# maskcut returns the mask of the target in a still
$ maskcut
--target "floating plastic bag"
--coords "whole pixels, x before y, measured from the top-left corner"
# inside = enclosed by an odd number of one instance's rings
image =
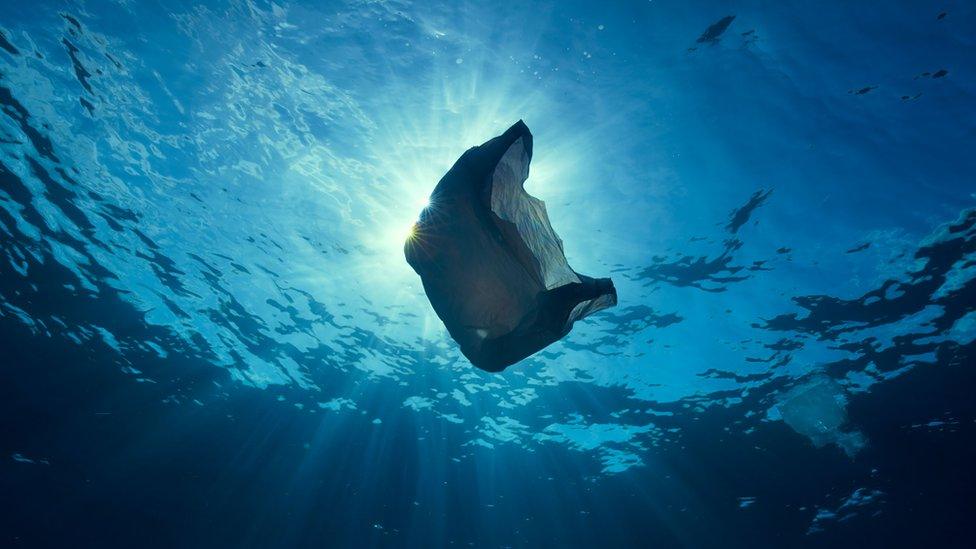
[[[565,258],[562,242],[550,225],[544,202],[529,195],[523,188],[532,154],[532,134],[521,120],[500,136],[465,152],[438,184],[405,245],[406,260],[421,277],[429,301],[466,357],[478,368],[498,372],[551,344],[568,334],[574,322],[617,303],[616,291],[610,278],[594,279],[575,272]]]

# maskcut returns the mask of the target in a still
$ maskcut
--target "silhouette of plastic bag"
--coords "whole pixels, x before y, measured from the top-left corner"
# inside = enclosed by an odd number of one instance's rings
[[[575,321],[616,304],[616,291],[610,278],[596,279],[575,273],[565,258],[562,242],[551,227],[544,203],[528,194],[523,188],[532,154],[532,134],[521,120],[503,134],[465,152],[437,185],[405,245],[406,260],[421,277],[429,301],[466,357],[479,368],[497,373],[567,335]]]

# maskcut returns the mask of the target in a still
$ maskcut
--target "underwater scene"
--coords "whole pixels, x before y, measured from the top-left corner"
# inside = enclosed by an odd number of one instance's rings
[[[1,547],[742,547],[973,547],[976,531],[976,3],[959,0],[891,2],[371,0],[6,0],[0,4],[0,522]]]

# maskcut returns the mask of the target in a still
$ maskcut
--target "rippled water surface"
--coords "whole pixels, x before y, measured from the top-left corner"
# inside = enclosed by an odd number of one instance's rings
[[[976,6],[967,2],[574,2],[50,1],[9,0],[0,5],[0,486],[3,546],[291,547],[296,546],[608,546],[709,547],[967,546],[974,536],[976,435]],[[620,304],[579,323],[567,338],[498,375],[480,371],[462,358],[403,257],[403,240],[437,181],[465,150],[498,134],[522,118],[536,137],[527,191],[544,200],[571,264],[581,273],[614,278]]]

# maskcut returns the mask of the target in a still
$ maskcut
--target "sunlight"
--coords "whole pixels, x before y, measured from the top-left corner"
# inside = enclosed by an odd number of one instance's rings
[[[417,233],[417,225],[414,223],[410,223],[401,230],[395,236],[395,240],[394,244],[398,244],[402,246],[408,241],[415,238]]]
[[[356,225],[349,225],[365,254],[351,257],[352,263],[346,273],[374,299],[431,313],[419,279],[404,259],[404,245],[409,238],[416,238],[415,225],[424,209],[437,207],[427,201],[436,184],[465,151],[498,135],[522,118],[546,145],[536,149],[526,188],[532,195],[555,204],[563,202],[568,189],[577,183],[592,159],[593,129],[564,123],[557,90],[538,85],[538,80],[526,77],[505,51],[467,53],[463,64],[454,63],[454,57],[437,59],[419,73],[391,70],[386,76],[384,89],[377,92],[398,97],[397,103],[373,112],[373,119],[378,122],[365,143],[364,157],[369,158],[367,169],[370,180],[350,201]],[[552,218],[555,225],[568,226],[572,217],[560,219],[558,212]]]

